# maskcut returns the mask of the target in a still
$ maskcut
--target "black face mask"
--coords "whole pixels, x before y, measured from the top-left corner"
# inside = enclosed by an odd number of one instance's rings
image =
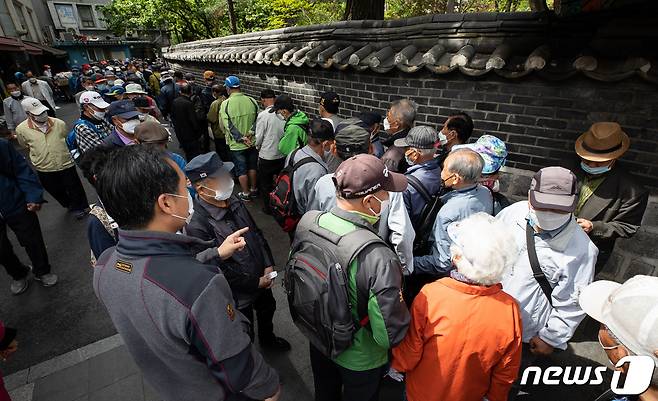
[[[440,196],[452,191],[452,187],[447,186],[446,183],[448,181],[454,177],[454,174],[451,174],[448,179],[444,180],[442,178],[441,183],[441,188],[439,194]]]

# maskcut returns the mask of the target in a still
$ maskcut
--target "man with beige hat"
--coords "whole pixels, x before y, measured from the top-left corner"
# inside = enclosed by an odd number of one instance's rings
[[[575,151],[581,159],[580,169],[573,169],[578,178],[579,197],[575,212],[577,222],[599,249],[599,254],[596,271],[599,272],[608,259],[614,247],[616,237],[628,238],[634,235],[639,229],[648,200],[648,192],[633,180],[625,170],[617,161],[629,148],[630,140],[619,124],[614,122],[600,122],[594,124],[576,140]]]

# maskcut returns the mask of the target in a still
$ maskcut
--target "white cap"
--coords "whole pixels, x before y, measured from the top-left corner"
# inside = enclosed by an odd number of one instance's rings
[[[107,65],[106,70],[110,71],[114,71],[114,68],[112,66],[108,66]]]
[[[21,101],[21,105],[25,112],[29,113],[33,115],[39,115],[50,110],[42,104],[40,100],[30,97],[28,97]]]
[[[135,83],[132,83],[125,86],[125,94],[146,94],[146,93],[139,84]]]
[[[92,91],[86,91],[81,94],[79,101],[81,105],[86,104],[91,104],[101,109],[106,109],[111,105],[104,101],[102,97],[98,92]]]
[[[121,79],[118,79],[118,78],[114,80],[114,86],[123,86],[125,83],[126,82]]]
[[[634,354],[652,357],[656,366],[658,366],[658,358],[654,352],[658,350],[658,277],[637,275],[622,284],[605,280],[593,282],[581,291],[579,301],[581,308],[594,319],[606,325],[621,342],[627,348]]]

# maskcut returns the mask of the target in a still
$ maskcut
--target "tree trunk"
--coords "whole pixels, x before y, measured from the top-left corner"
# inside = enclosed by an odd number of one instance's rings
[[[546,3],[546,0],[529,0],[529,3],[531,11],[547,11],[548,7]]]
[[[227,0],[227,2],[229,17],[231,29],[232,34],[236,34],[238,33],[237,28],[235,12],[234,7],[234,1],[232,0]]]
[[[455,0],[448,0],[446,6],[446,13],[455,13],[456,6],[455,5]]]
[[[377,20],[384,20],[384,12],[385,0],[355,0],[347,1],[345,15],[346,19],[355,20],[362,20],[366,19]]]

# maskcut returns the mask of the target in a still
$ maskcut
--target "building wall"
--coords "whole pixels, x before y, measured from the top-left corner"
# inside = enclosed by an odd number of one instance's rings
[[[449,115],[460,110],[468,112],[475,121],[474,138],[486,133],[498,136],[507,143],[510,154],[507,165],[509,174],[504,180],[506,191],[517,198],[527,193],[532,172],[549,165],[564,165],[577,159],[573,149],[575,139],[594,122],[610,120],[619,122],[631,138],[631,148],[623,158],[623,164],[643,182],[654,189],[641,232],[631,241],[618,241],[618,251],[606,270],[610,276],[621,279],[631,272],[658,273],[658,249],[650,244],[658,244],[658,98],[655,85],[633,78],[616,83],[604,83],[583,77],[575,77],[566,81],[552,82],[532,77],[510,80],[489,76],[485,79],[473,79],[456,72],[441,77],[427,72],[406,74],[396,71],[386,74],[347,72],[316,68],[237,64],[214,64],[190,63],[185,65],[173,64],[174,69],[179,68],[201,75],[205,69],[212,69],[221,77],[233,73],[241,78],[243,90],[254,97],[264,88],[270,88],[279,93],[288,93],[294,98],[300,109],[312,115],[317,115],[318,92],[332,89],[341,96],[341,116],[347,117],[368,110],[374,110],[384,114],[391,101],[401,98],[411,98],[419,104],[417,123],[439,127]]]

